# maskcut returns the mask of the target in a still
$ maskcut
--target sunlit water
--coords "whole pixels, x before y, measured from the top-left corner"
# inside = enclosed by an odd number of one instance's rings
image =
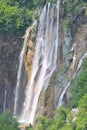
[[[31,76],[29,81],[26,87],[25,94],[25,102],[24,100],[22,111],[20,116],[19,117],[15,114],[17,113],[16,109],[17,107],[18,93],[20,85],[19,86],[20,82],[21,72],[23,61],[24,50],[26,45],[26,42],[28,35],[26,31],[26,36],[24,44],[22,51],[20,55],[20,61],[18,71],[17,83],[16,87],[15,104],[14,110],[14,114],[19,120],[19,122],[25,123],[29,123],[33,124],[37,108],[38,101],[40,96],[41,92],[46,90],[49,84],[50,79],[53,73],[57,66],[57,60],[58,42],[58,36],[59,18],[59,0],[56,5],[52,7],[51,6],[49,2],[48,5],[46,5],[42,11],[39,22],[38,31],[37,36],[35,49],[33,61]]]

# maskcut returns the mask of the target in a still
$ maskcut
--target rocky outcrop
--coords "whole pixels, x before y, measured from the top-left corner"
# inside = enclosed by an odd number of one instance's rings
[[[35,37],[32,27],[29,32],[29,38],[27,43],[26,46],[24,58],[25,65],[25,69],[26,73],[27,81],[29,81],[31,73],[32,67],[32,62],[34,54],[34,39]]]

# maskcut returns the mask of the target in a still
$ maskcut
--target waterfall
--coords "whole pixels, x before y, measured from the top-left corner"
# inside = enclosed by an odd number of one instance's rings
[[[17,114],[16,116],[17,111],[17,107],[18,101],[17,103],[19,95],[20,84],[22,71],[23,61],[25,50],[26,45],[28,38],[30,28],[29,27],[26,31],[24,43],[22,50],[20,53],[19,58],[19,64],[18,69],[17,80],[16,85],[15,96],[14,109],[14,115],[16,118]]]
[[[87,55],[87,51],[81,58],[78,64],[77,70],[78,72],[82,64],[84,59]]]
[[[27,41],[28,43],[29,32],[30,30],[32,27],[36,25],[36,21],[35,20],[31,27],[30,29],[30,27],[26,30],[26,33],[24,37],[25,37],[24,41],[24,45],[23,45],[21,53],[20,51],[19,59],[19,63],[18,70],[17,79],[16,86],[15,95],[14,108],[14,117],[17,117],[17,111],[18,105],[19,91],[21,84],[21,78],[22,74],[23,62],[24,55],[26,46]]]
[[[4,90],[4,98],[3,109],[3,113],[4,113],[6,109],[6,105],[7,93],[7,85],[5,85]]]
[[[59,100],[58,107],[62,106],[62,103],[64,95],[66,92],[71,83],[71,81],[69,81],[67,85],[64,89],[60,96]]]
[[[59,106],[57,107],[62,106],[63,99],[65,94],[67,90],[70,86],[76,75],[81,67],[82,64],[84,59],[87,55],[87,51],[81,58],[79,61],[76,72],[73,74],[72,79],[72,80],[68,82],[68,83],[62,92],[59,99],[58,105]]]
[[[18,71],[17,81],[15,97],[15,101],[14,114],[19,120],[19,122],[25,123],[29,123],[33,124],[34,123],[35,113],[36,115],[38,101],[41,94],[41,92],[46,90],[49,84],[50,79],[57,66],[57,60],[58,42],[58,37],[59,19],[59,0],[56,5],[51,8],[51,7],[50,3],[44,7],[41,13],[39,22],[37,35],[36,42],[35,50],[34,55],[33,61],[32,70],[31,74],[30,79],[27,84],[25,92],[25,101],[24,101],[22,110],[20,116],[18,116],[16,115],[17,111],[16,109],[17,107],[17,103],[20,84],[20,80],[22,68],[24,51],[25,50],[26,42],[28,36],[28,32],[26,32],[26,36],[24,44],[22,51],[20,55],[20,61]]]

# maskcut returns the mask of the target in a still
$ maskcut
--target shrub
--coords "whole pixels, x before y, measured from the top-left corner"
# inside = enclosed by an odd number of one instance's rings
[[[19,130],[18,125],[18,121],[17,123],[16,119],[14,119],[9,111],[6,111],[4,114],[0,115],[0,130]]]
[[[83,70],[81,72],[77,77],[75,81],[73,86],[71,88],[71,101],[70,106],[73,107],[77,107],[78,105],[79,100],[83,97],[81,96],[84,96],[87,92],[87,57],[83,62],[82,66]]]

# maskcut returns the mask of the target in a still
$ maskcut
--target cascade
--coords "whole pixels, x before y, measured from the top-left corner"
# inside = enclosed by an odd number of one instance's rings
[[[87,51],[81,58],[78,64],[77,70],[78,72],[80,68],[84,59],[87,55]]]
[[[15,95],[14,108],[14,117],[18,116],[17,115],[18,99],[19,97],[19,91],[21,84],[22,68],[23,66],[23,60],[26,46],[26,44],[28,40],[29,32],[30,28],[29,27],[26,31],[26,33],[24,37],[25,37],[24,44],[20,53],[19,58],[19,64],[18,69],[17,80],[16,84]],[[32,25],[33,27],[36,23],[36,22],[35,20],[34,23]]]
[[[85,57],[87,57],[87,51],[81,58],[79,61],[76,72],[73,74],[72,79],[72,80],[68,82],[68,83],[62,92],[59,99],[58,105],[59,106],[57,107],[62,106],[63,99],[65,94],[67,90],[70,86],[76,75],[81,67],[82,64]]]
[[[22,110],[20,116],[17,116],[16,113],[17,102],[19,86],[20,82],[21,71],[22,67],[20,67],[21,66],[22,66],[24,52],[25,44],[26,46],[27,34],[26,36],[24,46],[21,53],[22,56],[19,58],[23,58],[19,60],[21,61],[20,62],[18,71],[17,83],[16,88],[15,106],[14,113],[18,119],[20,123],[29,123],[33,124],[34,123],[35,115],[36,114],[38,101],[41,94],[41,92],[46,90],[49,84],[50,79],[53,73],[57,66],[57,60],[58,42],[58,36],[59,18],[59,1],[56,3],[58,4],[51,7],[50,3],[44,7],[41,13],[39,22],[37,35],[36,42],[35,50],[34,55],[32,69],[31,75],[29,80],[25,89],[25,99],[24,101]]]
[[[9,86],[5,85],[4,90],[4,98],[3,109],[3,113],[4,113],[6,109],[6,105],[7,93],[7,87]]]
[[[25,50],[27,40],[29,32],[29,27],[26,32],[24,43],[22,50],[19,57],[19,64],[18,68],[17,81],[16,85],[15,96],[14,109],[14,115],[16,118],[17,105],[18,101],[17,103],[19,94],[20,83],[22,71],[23,62],[23,58]]]
[[[70,80],[62,92],[59,98],[58,107],[62,106],[62,102],[63,102],[64,95],[66,92],[71,83],[71,82]]]

